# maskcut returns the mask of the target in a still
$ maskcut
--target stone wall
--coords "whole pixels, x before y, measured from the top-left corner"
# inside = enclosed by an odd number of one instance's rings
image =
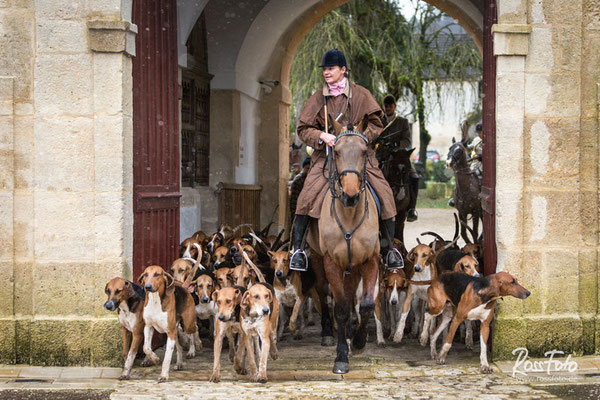
[[[120,335],[116,317],[103,309],[105,283],[114,276],[131,276],[132,236],[132,149],[131,52],[134,27],[126,22],[131,5],[121,0],[45,0],[35,1],[8,0],[0,2],[0,24],[5,32],[0,39],[0,159],[0,231],[2,235],[0,242],[0,294],[4,300],[0,309],[0,362],[46,364],[119,365]]]
[[[598,352],[600,344],[596,338],[600,327],[598,316],[598,86],[600,80],[600,7],[597,2],[586,0],[563,1],[551,0],[537,1],[499,0],[499,23],[495,28],[495,52],[497,56],[497,185],[496,190],[498,269],[513,273],[533,293],[527,300],[507,299],[501,304],[494,339],[495,356],[510,357],[513,348],[527,346],[532,354],[542,355],[546,351],[555,349],[577,354]]]

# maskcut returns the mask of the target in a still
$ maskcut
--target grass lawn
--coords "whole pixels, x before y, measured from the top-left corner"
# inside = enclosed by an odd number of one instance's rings
[[[425,197],[418,197],[416,207],[419,208],[428,208],[445,209],[449,209],[453,208],[448,205],[448,199],[444,198],[438,199],[432,199]]]

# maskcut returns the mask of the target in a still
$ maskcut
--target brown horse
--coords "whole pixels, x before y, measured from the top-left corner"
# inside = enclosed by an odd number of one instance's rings
[[[335,303],[335,315],[338,331],[337,354],[333,369],[334,373],[347,373],[349,369],[347,338],[352,337],[352,347],[355,352],[362,350],[366,344],[367,326],[374,309],[379,284],[378,279],[378,263],[380,247],[378,232],[378,217],[374,199],[370,191],[366,189],[366,164],[368,160],[368,140],[362,133],[368,125],[368,119],[364,118],[359,125],[347,130],[334,120],[334,128],[338,136],[329,156],[329,188],[323,202],[318,227],[313,223],[306,239],[314,253],[323,256],[325,273],[331,287]],[[360,295],[360,323],[356,332],[352,336],[350,318],[354,297],[360,284],[362,288]]]
[[[473,237],[477,238],[479,220],[482,219],[482,211],[481,200],[479,196],[481,189],[478,179],[468,165],[467,156],[467,151],[464,143],[460,141],[456,143],[453,137],[453,143],[449,150],[446,163],[448,168],[452,168],[455,176],[456,186],[454,193],[454,204],[459,213],[459,220],[466,222],[461,227],[461,236],[466,243],[471,243],[467,233],[466,223],[468,215],[472,215],[473,225],[472,231]]]
[[[386,159],[380,159],[380,166],[386,180],[389,182],[393,192],[395,204],[397,212],[395,220],[395,237],[404,243],[403,233],[408,210],[411,202],[410,177],[411,167],[410,156],[415,149],[407,149],[397,148],[386,154],[379,152]]]

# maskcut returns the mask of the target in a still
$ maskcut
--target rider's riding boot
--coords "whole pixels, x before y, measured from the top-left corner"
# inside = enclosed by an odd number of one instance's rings
[[[398,250],[393,247],[393,240],[395,233],[395,222],[392,218],[380,221],[381,245],[381,250],[386,268],[387,269],[396,269],[404,267],[404,263],[401,255]]]
[[[308,268],[308,257],[302,247],[302,244],[307,226],[310,220],[309,215],[296,215],[295,217],[293,231],[293,253],[290,262],[290,270],[306,271]]]
[[[411,195],[410,202],[408,207],[407,216],[407,222],[413,222],[418,219],[418,215],[416,211],[416,204],[418,195],[419,185],[419,178],[410,177],[409,182],[410,193]]]

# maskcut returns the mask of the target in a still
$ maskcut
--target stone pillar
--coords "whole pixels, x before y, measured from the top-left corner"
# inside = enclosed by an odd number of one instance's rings
[[[287,188],[289,177],[289,109],[291,102],[291,93],[289,88],[280,85],[272,87],[269,86],[270,90],[263,90],[264,96],[261,105],[261,124],[259,132],[258,157],[258,184],[262,186],[261,199],[261,228],[267,225],[273,216],[275,222],[271,230],[271,234],[277,234],[280,229],[286,228],[289,201]],[[275,215],[273,213],[278,204],[279,206]],[[287,228],[287,233],[284,237],[290,234]]]
[[[513,348],[526,346],[531,354],[538,355],[553,349],[575,354],[592,353],[596,350],[598,289],[598,206],[598,174],[597,91],[600,42],[598,38],[598,16],[581,0],[565,2],[512,0],[499,2],[499,24],[495,27],[494,46],[498,59],[497,102],[497,218],[498,270],[505,270],[515,275],[532,293],[528,300],[507,299],[501,304],[494,340],[494,354],[510,358]]]
[[[14,292],[14,231],[13,227],[14,215],[14,83],[14,77],[0,77],[0,298],[5,299],[0,306],[0,362],[14,363],[16,360],[15,343]]]
[[[132,221],[132,108],[131,53],[135,27],[129,23],[131,2],[126,0],[54,1],[45,0],[34,2],[14,2],[14,8],[2,16],[15,17],[8,24],[12,37],[7,46],[0,42],[0,48],[12,50],[12,55],[2,54],[1,60],[10,60],[11,71],[0,65],[0,75],[11,72],[16,76],[10,89],[6,79],[0,79],[0,108],[2,177],[0,181],[0,231],[9,235],[1,240],[0,263],[10,263],[15,268],[0,267],[2,282],[15,283],[0,307],[0,362],[10,362],[53,365],[77,364],[90,365],[121,365],[119,328],[115,314],[103,310],[105,283],[114,276],[131,277]],[[4,129],[8,120],[12,120],[13,131]],[[4,168],[4,161],[10,162],[12,168]]]

